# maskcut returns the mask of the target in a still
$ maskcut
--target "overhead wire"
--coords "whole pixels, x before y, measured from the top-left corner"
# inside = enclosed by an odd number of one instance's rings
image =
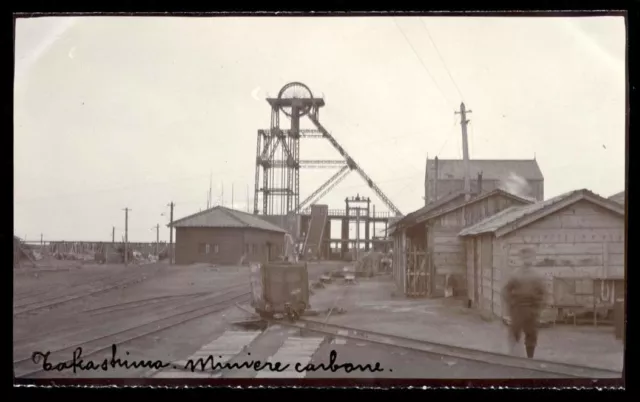
[[[42,199],[61,198],[95,193],[112,192],[124,190],[134,187],[145,187],[159,184],[163,184],[208,176],[206,173],[192,176],[175,179],[156,182],[149,182],[129,185],[108,189],[104,189],[93,191],[87,191],[30,198],[30,199],[17,200],[17,202],[27,202]],[[425,62],[407,36],[394,17],[394,22],[397,28],[400,32],[418,60],[446,102],[451,106],[451,102],[431,73]],[[421,20],[425,30],[449,76],[461,97],[463,96],[460,90],[437,47],[424,21]],[[181,205],[200,203],[201,201],[195,201],[180,202]],[[438,156],[450,138],[450,134],[438,154]],[[399,181],[399,178],[389,181],[381,181],[380,183]],[[395,138],[410,137],[408,136],[400,136]],[[411,167],[417,170],[412,164]]]
[[[417,58],[440,93],[449,106],[455,109],[452,105],[452,103],[449,99],[444,93],[444,92],[432,75],[429,69],[426,65],[423,60],[419,55],[417,51],[402,28],[400,26],[393,16],[393,20],[396,26],[403,36],[405,40],[409,45],[414,54]]]
[[[442,152],[444,148],[447,144],[451,138],[457,123],[455,115],[454,116],[454,120],[453,124],[450,129],[448,134],[447,135],[446,139],[440,148],[436,155],[437,158]]]
[[[438,48],[429,31],[425,21],[422,19],[419,20],[422,22],[422,25],[426,32],[444,67],[448,75],[455,87],[462,101],[464,100],[464,97],[452,75]]]
[[[470,159],[472,154],[473,156],[473,150],[475,149],[474,136],[474,126],[470,124],[469,152],[470,157]]]

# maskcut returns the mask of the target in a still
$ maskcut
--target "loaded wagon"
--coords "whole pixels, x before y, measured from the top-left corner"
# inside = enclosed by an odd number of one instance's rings
[[[260,316],[268,319],[278,315],[286,317],[293,321],[297,320],[309,307],[309,288],[307,264],[283,261],[264,263],[251,263],[251,305]]]

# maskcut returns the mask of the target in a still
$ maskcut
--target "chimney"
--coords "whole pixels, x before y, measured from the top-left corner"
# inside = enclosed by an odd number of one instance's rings
[[[477,193],[480,194],[482,193],[482,172],[478,172],[477,185]]]
[[[435,162],[435,166],[434,185],[434,197],[433,201],[435,202],[438,198],[438,178],[439,180],[438,171],[438,157],[436,156],[434,160]]]

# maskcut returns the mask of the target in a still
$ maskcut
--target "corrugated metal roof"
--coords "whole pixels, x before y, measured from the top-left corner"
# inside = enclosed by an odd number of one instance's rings
[[[625,191],[621,191],[621,192],[615,194],[609,197],[610,200],[617,202],[624,205],[625,203],[625,197],[626,193]]]
[[[528,160],[497,160],[469,159],[471,179],[477,177],[481,172],[483,180],[503,180],[508,178],[511,173],[513,173],[528,180],[545,180],[536,159]],[[464,161],[459,159],[438,159],[438,179],[464,179]],[[427,165],[428,177],[433,178],[435,174],[435,159],[427,159]]]
[[[509,224],[514,223],[519,220],[536,212],[541,211],[549,207],[572,197],[576,197],[575,201],[592,198],[596,200],[603,201],[611,206],[613,210],[619,211],[619,206],[604,198],[586,189],[580,189],[561,194],[553,198],[528,205],[510,207],[469,227],[462,230],[459,234],[460,236],[475,235],[483,233],[492,233]]]
[[[182,218],[173,222],[173,225],[167,226],[180,227],[235,228],[251,228],[277,232],[286,233],[286,231],[278,226],[259,218],[254,215],[220,206],[216,206],[207,210]]]

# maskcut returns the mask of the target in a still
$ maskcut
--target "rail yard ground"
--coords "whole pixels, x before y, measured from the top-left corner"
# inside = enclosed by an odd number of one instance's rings
[[[206,265],[176,266],[161,262],[142,265],[90,265],[70,262],[47,268],[24,267],[14,270],[14,372],[16,377],[33,378],[102,378],[145,377],[168,378],[207,377],[237,378],[296,377],[461,378],[559,378],[560,374],[410,350],[404,347],[298,329],[285,322],[272,324],[265,330],[233,325],[238,321],[250,319],[248,267]],[[311,303],[316,314],[303,320],[385,333],[490,352],[504,353],[505,329],[502,323],[483,319],[454,299],[426,300],[409,300],[393,297],[390,277],[361,278],[349,286],[340,277],[320,288],[314,288]],[[564,326],[542,329],[537,359],[608,370],[612,377],[622,370],[623,344],[615,339],[611,327]],[[339,370],[298,372],[292,368],[281,373],[252,368],[197,372],[182,369],[185,359],[211,356],[220,361],[235,363],[258,361],[298,362],[302,365],[328,363],[332,349],[337,353],[335,363],[370,364],[380,363],[381,372]],[[52,351],[47,360],[53,364],[70,359],[78,346],[82,347],[82,359],[100,363],[112,355],[111,344],[118,344],[118,357],[132,361],[146,360],[172,362],[170,366],[158,371],[144,367],[134,368],[110,367],[106,370],[72,371],[42,371],[42,360],[36,365],[32,360],[32,353]],[[309,264],[310,281],[314,282],[323,274],[341,267],[341,263],[320,262]]]

